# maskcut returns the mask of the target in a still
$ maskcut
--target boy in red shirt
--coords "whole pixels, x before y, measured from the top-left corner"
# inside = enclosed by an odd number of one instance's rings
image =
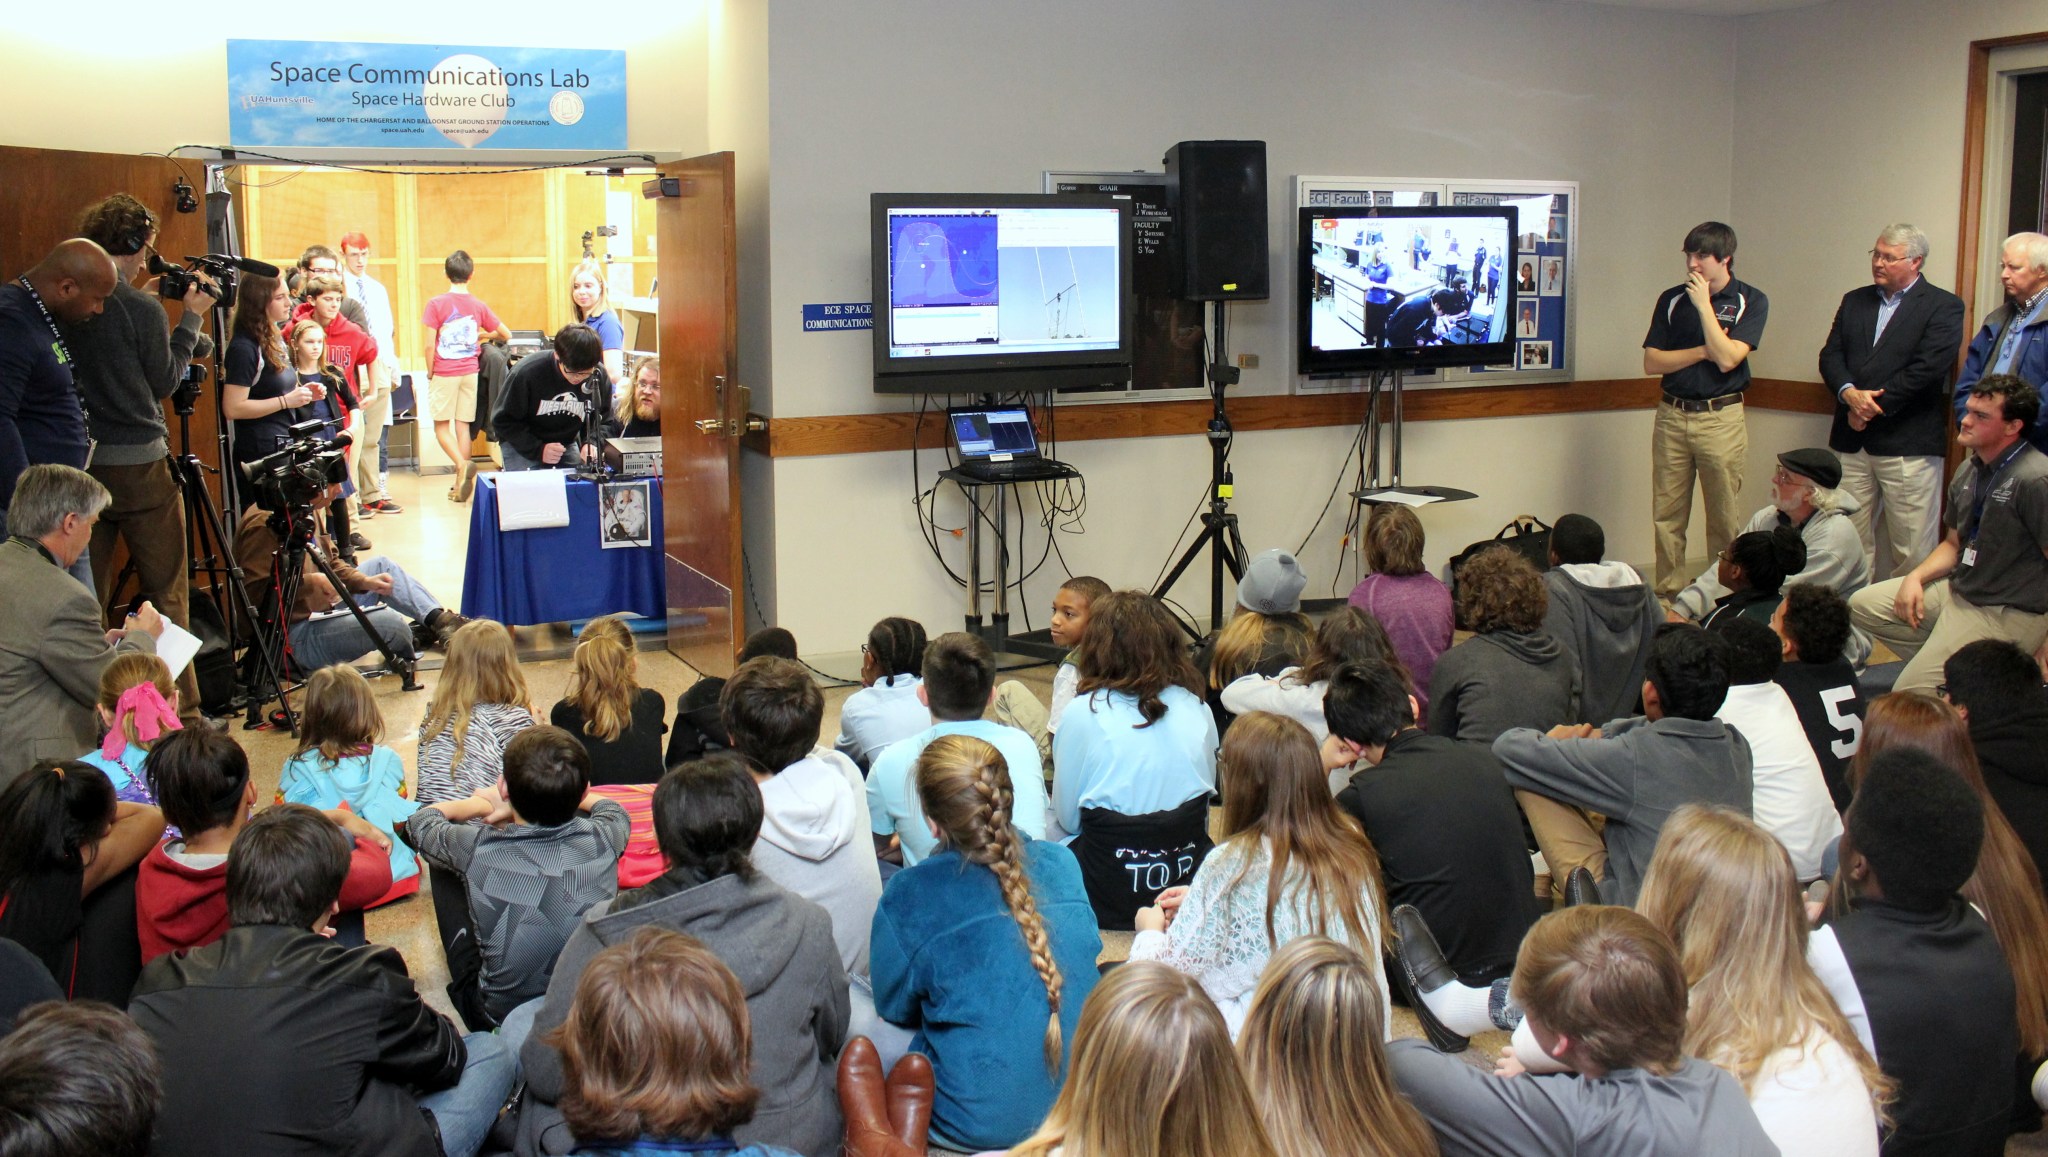
[[[451,500],[460,502],[470,498],[475,470],[470,451],[470,420],[476,409],[479,350],[484,340],[510,341],[510,331],[487,306],[468,291],[468,283],[475,268],[468,253],[457,249],[443,263],[450,290],[428,301],[421,319],[429,331],[429,347],[432,351],[429,378],[429,411],[434,423],[435,436],[457,471],[457,484],[449,490]]]

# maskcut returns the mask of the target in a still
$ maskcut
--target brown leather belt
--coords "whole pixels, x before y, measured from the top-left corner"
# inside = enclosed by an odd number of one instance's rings
[[[1682,399],[1668,393],[1662,393],[1662,402],[1683,412],[1692,413],[1717,412],[1729,406],[1742,403],[1743,395],[1739,392],[1723,395],[1710,399]]]

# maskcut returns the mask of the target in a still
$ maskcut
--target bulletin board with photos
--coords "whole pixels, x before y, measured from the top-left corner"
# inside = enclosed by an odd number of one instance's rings
[[[1403,381],[1410,386],[1457,386],[1563,382],[1573,379],[1573,286],[1579,190],[1576,182],[1300,176],[1295,179],[1295,206],[1305,208],[1508,205],[1516,209],[1518,225],[1511,252],[1500,264],[1499,277],[1515,282],[1516,311],[1510,323],[1516,353],[1513,363],[1407,371]],[[1301,393],[1342,392],[1361,388],[1363,379],[1312,379],[1298,374],[1295,389]],[[1486,293],[1483,279],[1472,287],[1476,296]]]

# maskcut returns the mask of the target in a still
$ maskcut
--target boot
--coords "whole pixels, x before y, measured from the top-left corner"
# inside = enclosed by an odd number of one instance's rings
[[[838,1065],[837,1090],[845,1122],[844,1151],[846,1157],[915,1157],[923,1153],[923,1148],[906,1145],[895,1132],[889,1115],[888,1088],[884,1080],[878,1052],[870,1039],[857,1035],[844,1046]]]
[[[930,1120],[935,1096],[935,1075],[929,1059],[921,1053],[911,1052],[901,1057],[891,1071],[886,1086],[889,1117],[895,1136],[914,1152],[923,1153],[927,1149]]]

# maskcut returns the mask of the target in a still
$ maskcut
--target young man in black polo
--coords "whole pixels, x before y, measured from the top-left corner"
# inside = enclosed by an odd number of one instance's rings
[[[1769,307],[1764,293],[1732,277],[1737,237],[1729,225],[1709,220],[1689,231],[1683,246],[1688,279],[1659,296],[1644,343],[1644,372],[1661,377],[1663,394],[1656,414],[1652,448],[1654,541],[1656,553],[1655,590],[1667,600],[1685,586],[1686,542],[1695,476],[1703,493],[1709,557],[1718,555],[1737,534],[1741,518],[1738,504],[1748,446],[1742,396],[1752,374],[1746,358],[1761,342]]]

